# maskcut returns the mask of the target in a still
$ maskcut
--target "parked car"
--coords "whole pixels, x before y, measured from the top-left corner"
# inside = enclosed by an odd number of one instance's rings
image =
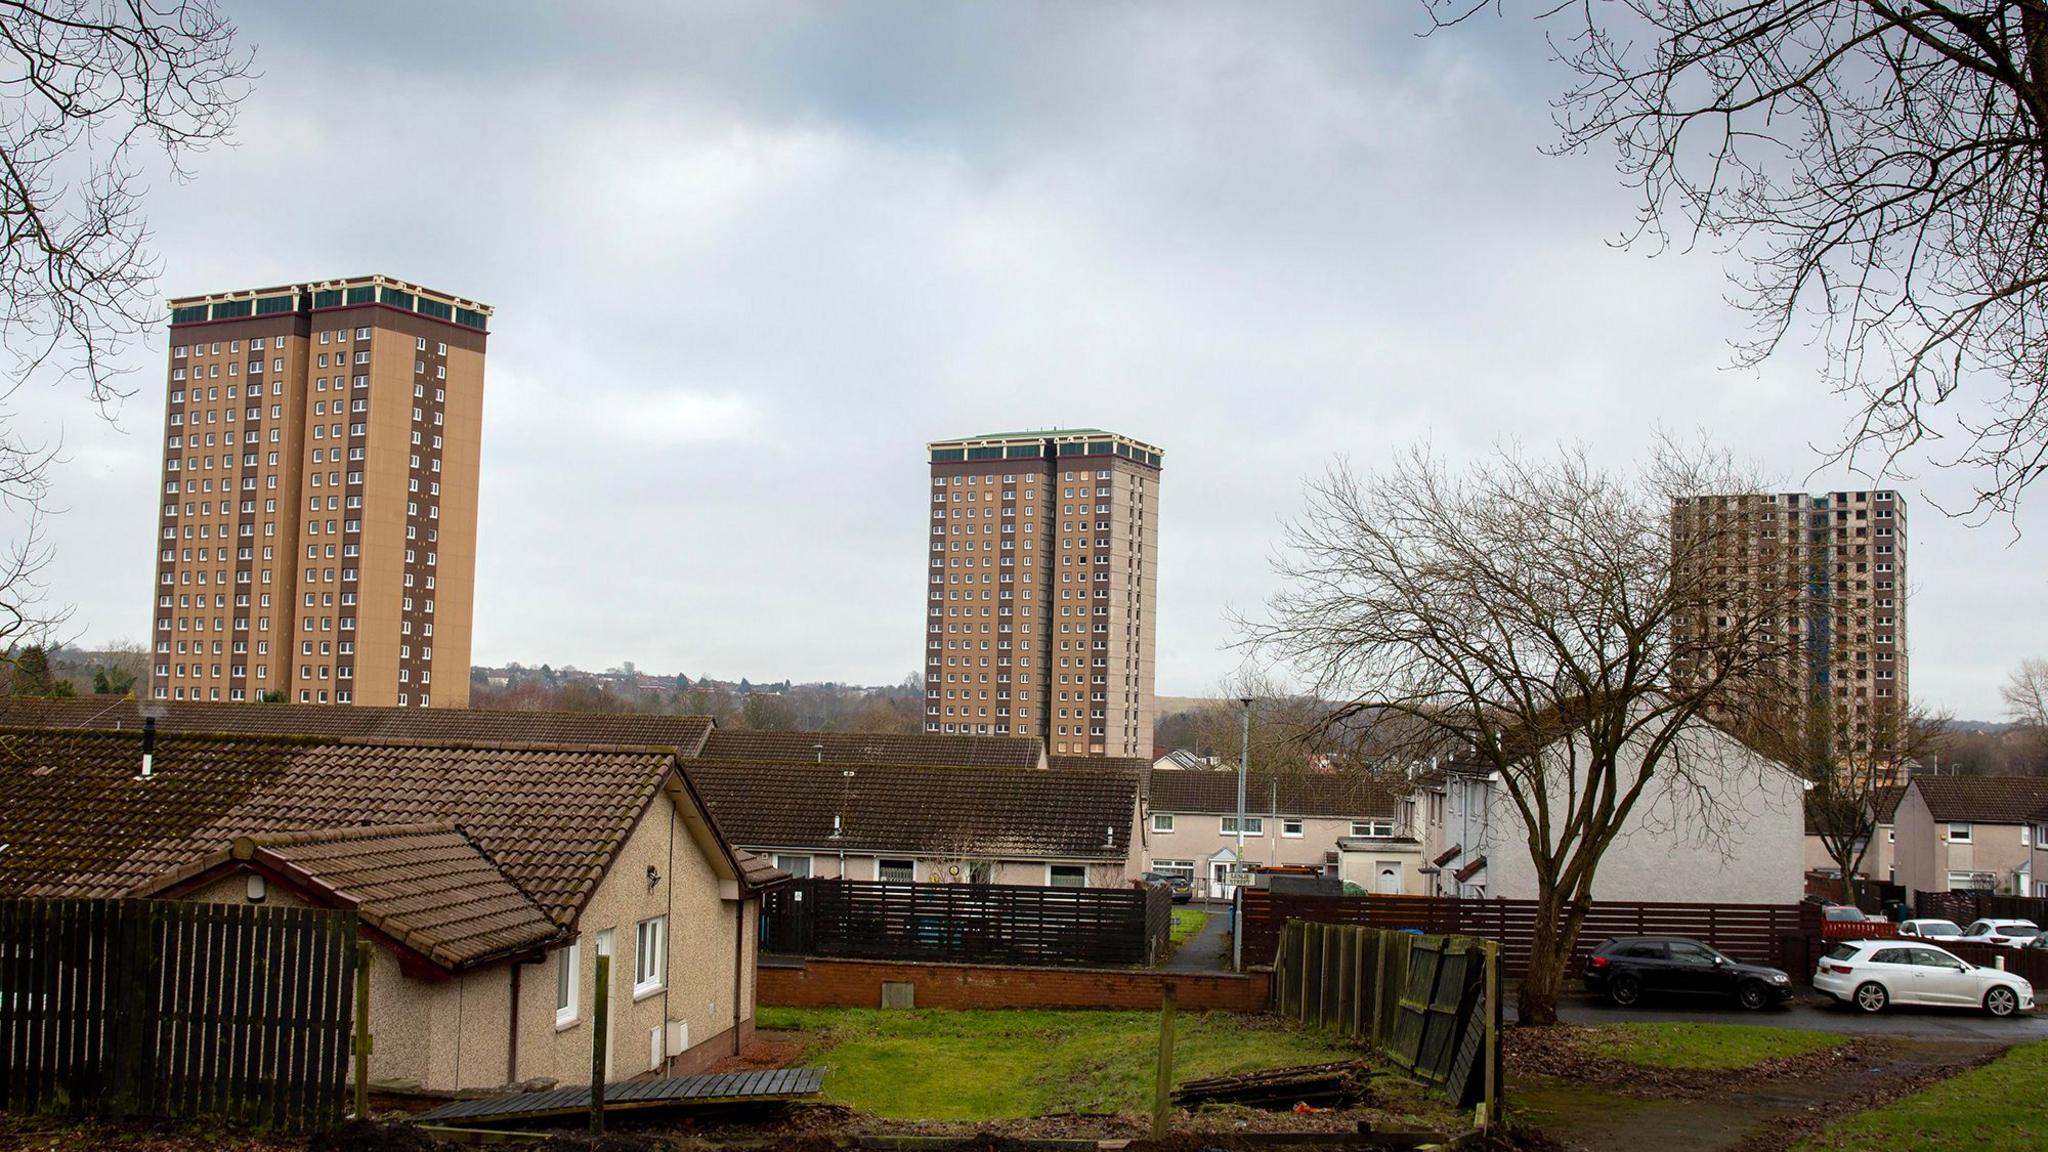
[[[1963,929],[1953,921],[1943,919],[1921,918],[1902,920],[1898,927],[1898,936],[1909,938],[1953,938],[1962,936]]]
[[[1168,887],[1172,903],[1186,903],[1191,900],[1193,892],[1192,880],[1187,875],[1156,872],[1146,872],[1141,875],[1144,882],[1150,884],[1161,884]]]
[[[1788,974],[1778,969],[1738,962],[1697,940],[1674,937],[1620,937],[1602,941],[1589,956],[1583,976],[1585,988],[1624,1008],[1635,1005],[1643,996],[1669,993],[1731,997],[1744,1008],[1755,1010],[1782,1004],[1794,995]]]
[[[2000,946],[2018,948],[2024,947],[2040,934],[2040,928],[2031,921],[2024,919],[1979,919],[1971,923],[1958,939],[1974,943],[1986,943]]]
[[[1815,971],[1812,987],[1837,1002],[1848,1003],[1865,1012],[1876,1013],[1893,1004],[1975,1007],[2001,1018],[2034,1008],[2034,990],[2026,979],[2002,970],[1972,965],[1937,946],[1891,940],[1842,941],[1824,954]]]
[[[1850,905],[1830,904],[1822,906],[1822,912],[1825,920],[1839,922],[1861,922],[1870,918],[1858,908]]]

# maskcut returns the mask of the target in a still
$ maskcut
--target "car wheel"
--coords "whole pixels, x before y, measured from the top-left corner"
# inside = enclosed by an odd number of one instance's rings
[[[1744,982],[1737,988],[1736,999],[1742,1008],[1752,1011],[1765,1009],[1771,1001],[1769,990],[1761,983],[1753,980]]]
[[[1858,1008],[1867,1013],[1881,1012],[1888,1006],[1889,998],[1887,990],[1880,984],[1875,982],[1869,982],[1859,986],[1854,993],[1854,1002]]]
[[[2012,989],[2002,986],[1993,988],[1986,993],[1983,1006],[1988,1013],[1995,1017],[2006,1017],[2012,1015],[2018,1008],[2018,999]]]
[[[1631,1007],[1639,1001],[1641,992],[1640,980],[1633,975],[1621,974],[1611,978],[1608,985],[1608,995],[1611,1002],[1620,1007]]]

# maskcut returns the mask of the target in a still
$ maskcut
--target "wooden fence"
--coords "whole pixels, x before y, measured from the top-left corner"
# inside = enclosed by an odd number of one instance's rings
[[[1997,894],[1973,891],[1929,892],[1915,892],[1914,911],[1916,917],[1950,919],[1965,926],[1979,918],[2028,919],[2039,925],[2048,926],[2048,898]]]
[[[1501,944],[1504,975],[1517,978],[1526,972],[1536,925],[1536,902],[1521,900],[1376,895],[1335,897],[1285,896],[1252,888],[1239,892],[1243,967],[1267,964],[1276,953],[1281,925],[1291,919],[1386,929],[1412,929],[1434,935],[1465,935]],[[1739,960],[1781,966],[1796,979],[1807,979],[1820,948],[1822,915],[1814,905],[1779,905],[1595,902],[1585,919],[1572,962],[1575,967],[1601,941],[1612,936],[1671,935],[1699,939]]]
[[[1487,1105],[1486,1117],[1497,1115],[1503,1078],[1501,1060],[1500,947],[1496,944],[1467,937],[1432,936],[1387,929],[1289,920],[1279,933],[1272,985],[1273,1009],[1280,1015],[1337,1032],[1378,1049],[1413,1078],[1441,1089],[1457,1106]]]
[[[339,1123],[345,1100],[357,924],[355,913],[277,907],[136,900],[115,901],[0,899],[0,1110],[126,1117],[218,1117],[278,1131],[314,1131]]]
[[[1148,964],[1165,954],[1170,929],[1171,894],[1163,884],[1126,889],[1063,888],[1007,885],[892,883],[809,878],[771,889],[762,898],[761,951],[789,955],[1031,965],[1127,966]]]

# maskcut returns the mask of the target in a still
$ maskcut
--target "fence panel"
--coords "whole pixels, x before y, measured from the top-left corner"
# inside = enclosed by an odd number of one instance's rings
[[[1417,931],[1431,935],[1465,935],[1494,941],[1502,945],[1504,973],[1512,978],[1525,974],[1535,933],[1537,908],[1535,901],[1377,895],[1338,897],[1302,897],[1254,889],[1241,892],[1242,965],[1251,967],[1269,963],[1277,945],[1279,925],[1291,918],[1362,927]],[[1699,939],[1741,961],[1782,965],[1792,938],[1821,935],[1819,910],[1810,905],[1722,905],[1698,903],[1593,902],[1583,922],[1572,963],[1577,964],[1604,938],[1626,935],[1675,935]]]
[[[258,906],[168,902],[0,899],[0,1109],[120,1117],[133,1114],[175,1118],[207,1114],[279,1131],[313,1131],[338,1123],[346,1100],[345,1063],[334,1051],[346,1047],[353,1004],[342,994],[354,976],[355,913]]]
[[[2048,898],[1998,894],[1974,891],[1958,891],[1942,892],[1920,891],[1915,893],[1914,913],[1917,917],[1950,919],[1964,925],[1981,918],[2014,919],[2027,919],[2037,924],[2048,925]]]
[[[1170,926],[1171,894],[1162,886],[1125,889],[1082,889],[1003,885],[895,883],[806,878],[772,890],[763,897],[762,951],[794,955],[973,963],[1120,966],[1147,964],[1163,951]]]

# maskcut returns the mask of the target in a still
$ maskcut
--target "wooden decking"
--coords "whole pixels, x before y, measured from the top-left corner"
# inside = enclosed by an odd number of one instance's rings
[[[821,1092],[823,1068],[799,1068],[626,1081],[606,1085],[604,1105],[607,1112],[636,1109],[795,1100],[815,1096]],[[588,1113],[592,1099],[588,1086],[450,1102],[410,1118],[415,1122],[429,1124],[494,1123]]]

